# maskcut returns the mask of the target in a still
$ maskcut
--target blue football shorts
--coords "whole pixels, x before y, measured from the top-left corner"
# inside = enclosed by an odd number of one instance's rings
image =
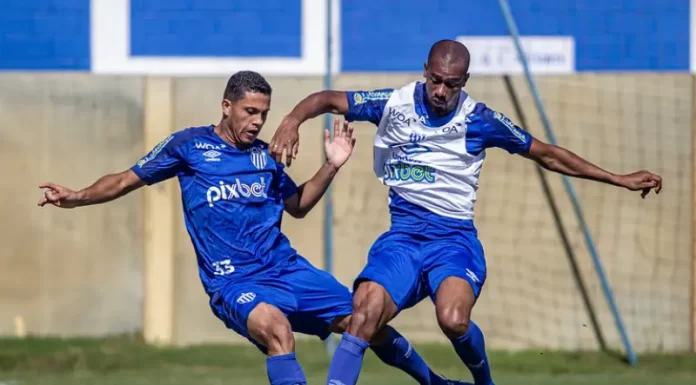
[[[280,267],[229,283],[211,296],[210,304],[213,312],[226,326],[255,344],[266,355],[268,350],[252,338],[247,328],[247,322],[250,312],[260,303],[266,303],[279,309],[287,317],[294,332],[316,336],[323,340],[330,335],[329,326],[337,317],[348,316],[352,311],[352,295],[350,290],[329,273],[317,268],[301,256],[297,256],[295,261],[287,266]]]
[[[377,239],[369,251],[367,264],[354,283],[354,291],[362,281],[373,281],[384,287],[395,303],[399,312],[412,307],[429,296],[435,302],[437,290],[442,282],[449,277],[458,277],[467,281],[471,286],[475,296],[479,296],[486,278],[486,264],[483,247],[477,236],[477,231],[472,221],[451,221],[447,225],[435,222],[424,221],[417,225],[412,223],[401,225],[392,224],[391,228]]]

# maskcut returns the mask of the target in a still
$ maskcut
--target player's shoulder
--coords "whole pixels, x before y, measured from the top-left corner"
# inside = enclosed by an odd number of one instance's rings
[[[203,126],[189,127],[176,131],[166,138],[165,140],[168,147],[182,147],[187,145],[196,141],[205,141],[212,138],[214,131],[214,126],[211,125],[207,126]]]
[[[510,125],[514,125],[503,113],[491,108],[484,103],[471,100],[469,100],[470,105],[467,109],[467,122],[472,123],[476,122],[488,125],[497,126],[502,125],[506,126]]]

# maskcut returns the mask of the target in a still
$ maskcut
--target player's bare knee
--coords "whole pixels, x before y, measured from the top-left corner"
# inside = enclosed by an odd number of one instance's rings
[[[268,342],[268,346],[269,356],[287,354],[294,352],[295,346],[294,336],[289,323],[285,322],[286,323],[274,324],[269,327],[268,334],[269,339]]]
[[[359,337],[365,341],[369,341],[376,330],[376,325],[379,319],[378,314],[374,314],[379,310],[370,308],[366,303],[364,303],[355,308],[352,315],[346,331],[350,334]]]
[[[258,342],[265,346],[268,350],[269,356],[279,355],[292,353],[295,348],[295,343],[293,334],[288,320],[280,310],[273,306],[265,303],[261,303],[255,307],[250,314],[247,322],[250,335]]]
[[[445,335],[449,338],[456,338],[467,333],[469,326],[470,319],[469,318],[469,312],[461,306],[453,305],[449,306],[444,306],[437,309],[437,318],[439,326]]]

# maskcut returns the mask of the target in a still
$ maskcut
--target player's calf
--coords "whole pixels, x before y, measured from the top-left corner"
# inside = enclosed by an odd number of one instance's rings
[[[343,337],[336,350],[330,366],[327,385],[355,385],[358,379],[365,351],[369,346],[368,341],[372,340],[378,330],[382,329],[396,313],[396,306],[382,286],[374,282],[367,281],[360,283],[353,296],[353,312],[348,323],[347,331],[343,333]]]
[[[434,373],[408,340],[393,328],[387,325],[387,326],[377,331],[370,341],[370,348],[383,363],[401,370],[408,374],[417,381],[420,385],[444,385],[451,384],[447,380]],[[342,334],[348,326],[351,316],[337,317],[330,326],[330,330],[334,333]]]
[[[294,354],[295,344],[293,333],[289,322],[282,312],[274,306],[264,303],[260,303],[250,312],[247,322],[247,326],[250,336],[260,344],[266,347],[268,352],[267,365],[267,374],[270,385],[306,385],[306,378]]]
[[[451,341],[455,350],[464,364],[468,367],[477,385],[493,385],[488,360],[485,349],[485,342],[482,332],[474,322],[470,320],[470,314],[476,300],[472,287],[466,280],[458,277],[449,277],[441,283],[436,294],[436,311],[438,322],[443,332]]]

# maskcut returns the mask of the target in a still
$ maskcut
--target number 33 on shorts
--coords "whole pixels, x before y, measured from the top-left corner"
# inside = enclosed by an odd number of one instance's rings
[[[214,272],[215,275],[225,275],[233,273],[235,269],[233,265],[231,265],[231,261],[228,259],[225,260],[212,262],[212,264],[215,271]]]

